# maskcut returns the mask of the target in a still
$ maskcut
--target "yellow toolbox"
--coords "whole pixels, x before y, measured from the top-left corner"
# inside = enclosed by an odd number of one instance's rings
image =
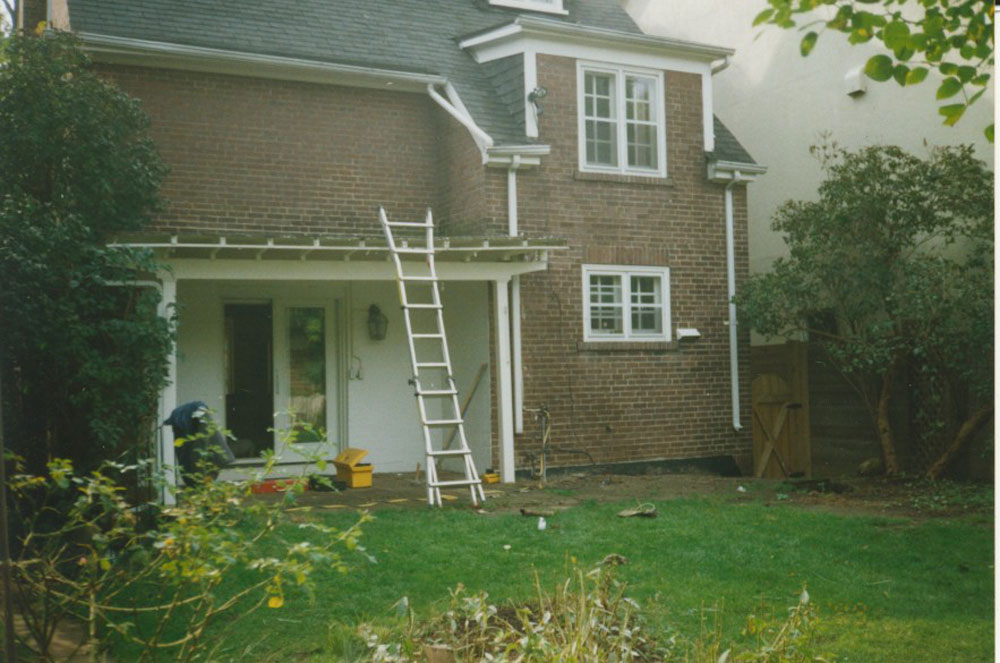
[[[372,476],[373,464],[359,462],[368,454],[367,450],[352,448],[346,448],[333,461],[336,471],[337,480],[345,483],[350,488],[372,487]]]

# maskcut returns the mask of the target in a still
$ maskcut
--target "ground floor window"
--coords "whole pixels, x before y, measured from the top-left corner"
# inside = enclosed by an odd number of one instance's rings
[[[670,341],[669,302],[669,267],[657,267],[599,265],[583,265],[584,316],[584,339],[588,341]]]

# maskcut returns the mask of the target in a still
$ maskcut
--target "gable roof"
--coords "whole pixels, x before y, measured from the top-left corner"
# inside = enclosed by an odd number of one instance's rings
[[[491,74],[458,47],[456,38],[510,22],[526,12],[491,6],[487,0],[302,0],[286,3],[266,0],[69,0],[70,25],[77,32],[330,63],[442,75],[452,82],[474,119],[499,143],[530,143],[506,104],[497,102]],[[643,34],[616,0],[564,0],[565,15],[545,17],[572,25],[600,27],[638,35]]]
[[[553,27],[602,39],[632,40],[645,45],[701,46],[646,36],[616,0],[564,0],[565,16],[492,6],[488,0],[296,0],[290,3],[261,0],[68,0],[70,28],[86,37],[98,36],[320,63],[447,78],[478,125],[499,145],[527,145],[538,141],[526,135],[523,108],[524,91],[523,58],[511,57],[481,64],[459,46],[459,40],[517,23]],[[716,146],[715,158],[723,158],[732,145],[733,162],[750,158],[734,138]]]

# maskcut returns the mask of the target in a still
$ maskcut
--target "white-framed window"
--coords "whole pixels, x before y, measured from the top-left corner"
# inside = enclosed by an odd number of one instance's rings
[[[666,177],[665,107],[663,76],[662,72],[626,67],[578,62],[578,105],[579,167],[581,171],[644,175],[656,177]]]
[[[605,265],[584,265],[582,270],[584,306],[584,341],[671,341],[669,287],[669,267],[655,267]]]
[[[563,7],[563,0],[489,0],[490,4],[495,6],[526,10],[560,14],[565,14],[569,13]]]

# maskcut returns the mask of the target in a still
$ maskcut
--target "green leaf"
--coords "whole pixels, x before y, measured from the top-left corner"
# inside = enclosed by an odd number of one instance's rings
[[[942,82],[937,91],[936,96],[938,100],[949,98],[958,93],[962,88],[962,84],[957,77],[949,77]]]
[[[920,83],[927,77],[929,70],[925,67],[915,67],[909,71],[906,77],[906,85],[915,85]]]
[[[872,57],[867,61],[864,71],[866,75],[873,80],[879,82],[887,81],[893,74],[893,62],[891,58],[885,55],[880,54]]]
[[[889,49],[895,50],[907,47],[907,40],[910,35],[909,27],[901,21],[895,20],[887,25],[882,31],[882,40]]]
[[[755,17],[753,21],[752,26],[756,27],[763,23],[768,22],[774,14],[774,9],[769,8],[762,11]]]
[[[909,70],[908,66],[901,64],[897,64],[893,70],[892,76],[900,86],[905,86]]]
[[[959,80],[963,83],[968,83],[975,77],[976,73],[976,68],[972,66],[958,66],[957,72]]]
[[[818,34],[813,31],[805,35],[800,44],[800,51],[802,56],[808,56],[813,49],[818,38]]]
[[[994,124],[991,123],[984,131],[985,136],[990,143],[994,143]]]
[[[945,117],[944,124],[950,126],[956,124],[965,112],[966,105],[963,103],[941,106],[938,110],[939,114]]]

